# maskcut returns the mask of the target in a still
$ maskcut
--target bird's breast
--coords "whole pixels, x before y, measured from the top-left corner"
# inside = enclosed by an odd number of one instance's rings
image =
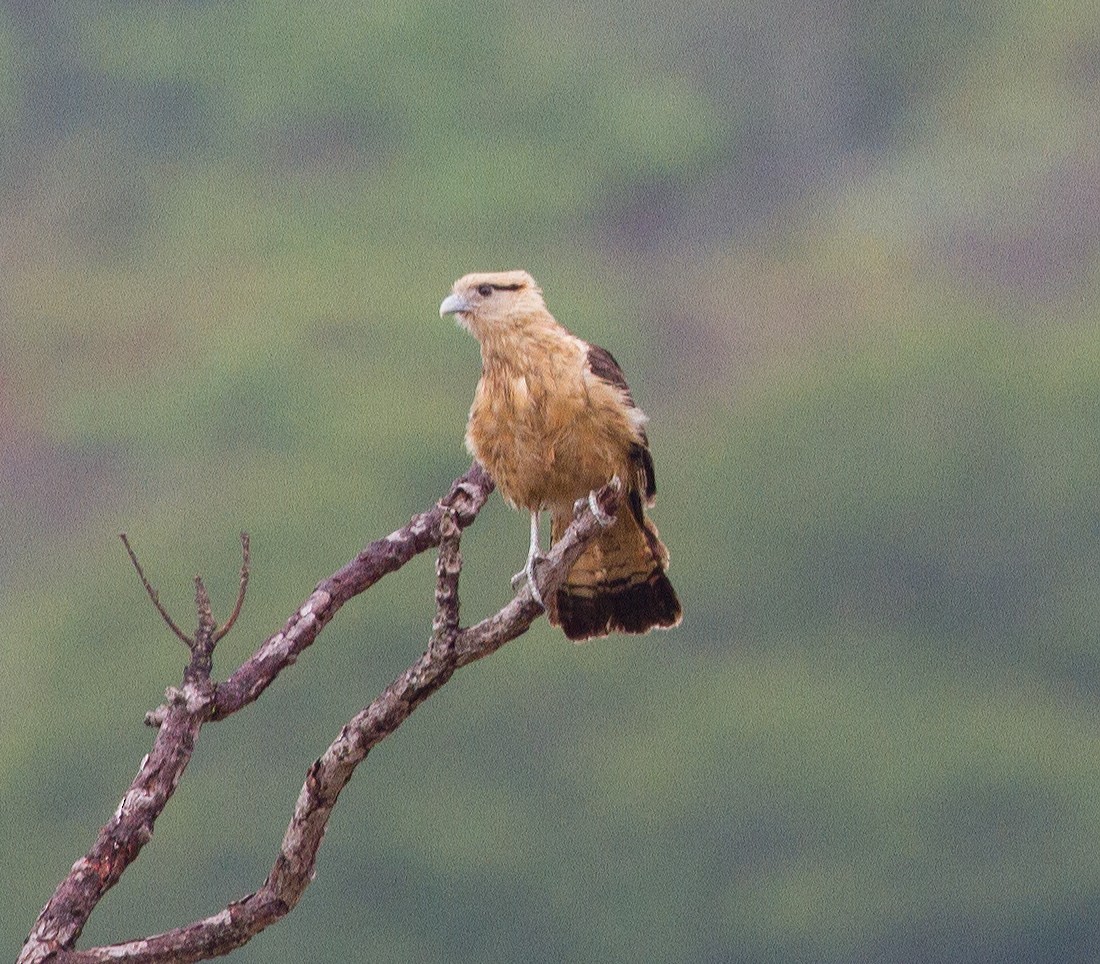
[[[614,473],[624,473],[630,442],[618,421],[595,407],[581,377],[547,366],[547,371],[495,371],[486,366],[471,409],[466,438],[468,448],[492,476],[505,498],[513,505],[533,510],[569,504],[606,482]]]

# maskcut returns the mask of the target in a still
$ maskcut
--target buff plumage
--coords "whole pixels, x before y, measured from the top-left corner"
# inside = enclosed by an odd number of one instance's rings
[[[526,574],[538,599],[534,563],[538,556],[538,513],[550,510],[553,539],[558,539],[570,522],[573,504],[616,476],[626,485],[625,504],[614,523],[585,550],[558,591],[545,603],[550,621],[576,641],[617,632],[639,633],[678,625],[682,609],[667,576],[668,554],[645,510],[654,503],[655,482],[645,429],[646,417],[634,403],[622,373],[611,354],[571,334],[550,315],[536,281],[524,271],[469,274],[457,281],[440,307],[441,315],[452,314],[481,344],[482,372],[471,408],[466,437],[467,447],[488,471],[509,503],[532,513],[532,541]]]

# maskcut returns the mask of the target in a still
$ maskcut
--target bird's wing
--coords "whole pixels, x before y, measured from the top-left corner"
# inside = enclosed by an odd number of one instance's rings
[[[644,429],[645,417],[634,401],[628,384],[621,368],[610,352],[600,347],[588,343],[586,361],[589,371],[596,377],[619,390],[623,397],[624,403],[634,416],[639,428],[640,442],[631,447],[630,458],[635,470],[636,480],[630,490],[643,492],[646,506],[652,506],[655,500],[656,488],[654,465]],[[640,515],[641,505],[632,506],[636,515]]]
[[[610,352],[600,347],[588,343],[587,348],[587,363],[590,371],[597,377],[622,391],[629,406],[635,406],[629,387],[621,368]]]

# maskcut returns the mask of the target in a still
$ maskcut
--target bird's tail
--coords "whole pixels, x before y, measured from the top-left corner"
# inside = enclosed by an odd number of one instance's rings
[[[568,638],[577,642],[618,632],[637,634],[678,625],[683,617],[680,603],[667,576],[668,552],[652,522],[646,517],[636,492],[627,500],[615,521],[590,544],[574,565],[565,581],[549,602],[548,617],[552,625],[560,625]],[[552,519],[552,539],[557,542],[571,521],[570,512],[554,512]]]

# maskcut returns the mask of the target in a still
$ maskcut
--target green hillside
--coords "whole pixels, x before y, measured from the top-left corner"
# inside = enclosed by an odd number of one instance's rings
[[[468,464],[461,437],[479,366],[476,343],[436,312],[453,279],[470,270],[527,267],[561,322],[616,354],[651,420],[660,525],[686,615],[676,632],[573,646],[541,619],[529,634],[461,674],[370,757],[337,806],[310,890],[292,915],[234,954],[232,960],[834,962],[1089,962],[1100,939],[1100,508],[1100,127],[1100,11],[1084,3],[1053,12],[1020,5],[782,4],[328,4],[114,1],[0,4],[0,679],[1,943],[13,958],[40,907],[116,806],[152,739],[141,718],[179,678],[185,654],[148,605],[115,534],[126,530],[167,606],[185,623],[198,570],[224,614],[236,590],[238,530],[251,532],[255,567],[246,613],[216,654],[216,674],[225,677],[334,569],[439,497]],[[355,601],[251,709],[204,731],[195,759],[147,849],[93,916],[80,946],[124,940],[189,922],[258,887],[269,870],[306,769],[343,723],[420,653],[431,631],[433,561],[426,555]],[[495,497],[464,538],[463,620],[499,609],[526,550],[527,522]]]

